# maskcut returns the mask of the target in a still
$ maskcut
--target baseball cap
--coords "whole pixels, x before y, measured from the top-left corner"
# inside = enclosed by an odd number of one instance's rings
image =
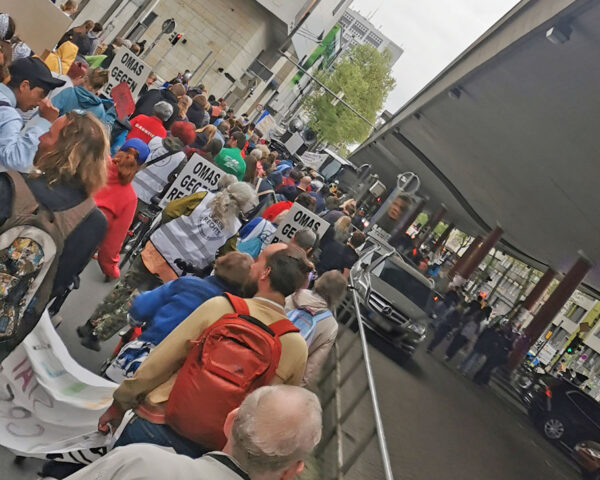
[[[58,87],[64,86],[66,82],[57,78],[53,77],[50,70],[42,60],[36,57],[29,57],[16,60],[9,66],[10,77],[20,83],[26,80],[34,87],[38,87],[48,91]]]
[[[138,156],[137,161],[138,165],[142,165],[146,160],[150,153],[150,151],[146,143],[137,138],[133,138],[128,140],[121,146],[120,151],[125,151],[130,148],[134,149],[138,152]]]

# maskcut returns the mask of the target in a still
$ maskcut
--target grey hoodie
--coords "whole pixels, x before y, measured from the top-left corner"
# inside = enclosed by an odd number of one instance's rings
[[[315,382],[318,378],[322,367],[337,337],[338,325],[336,320],[332,315],[318,322],[313,340],[309,347],[308,356],[305,373],[302,382],[302,387]],[[286,302],[286,312],[299,308],[307,308],[316,313],[318,313],[328,309],[327,303],[322,297],[310,290],[302,289],[287,297]]]

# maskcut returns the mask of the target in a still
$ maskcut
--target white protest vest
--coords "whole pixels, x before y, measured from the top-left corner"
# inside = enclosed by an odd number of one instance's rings
[[[168,178],[172,171],[176,169],[186,157],[184,152],[177,152],[146,168],[142,168],[134,177],[132,184],[138,198],[144,202],[150,204],[152,197],[162,192],[168,182]],[[151,154],[147,157],[147,162],[167,153],[167,149],[162,144],[163,139],[159,137],[155,137],[149,143]]]
[[[214,260],[218,249],[224,245],[226,241],[237,233],[241,226],[241,222],[237,219],[229,226],[225,226],[219,221],[213,219],[210,204],[215,195],[209,192],[202,201],[189,216],[183,215],[160,227],[151,237],[152,243],[176,273],[180,274],[181,270],[175,264],[175,259],[183,259],[198,268],[205,268]]]

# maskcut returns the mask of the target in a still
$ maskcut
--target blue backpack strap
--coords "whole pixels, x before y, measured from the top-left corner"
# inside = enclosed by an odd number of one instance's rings
[[[329,317],[330,316],[332,316],[332,312],[330,310],[326,310],[322,312],[313,316],[313,319],[315,323],[317,323],[322,320]]]

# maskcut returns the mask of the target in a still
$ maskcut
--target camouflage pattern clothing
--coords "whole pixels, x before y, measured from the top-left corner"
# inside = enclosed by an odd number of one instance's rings
[[[163,283],[158,277],[147,270],[140,255],[133,262],[127,273],[123,276],[90,317],[89,321],[94,327],[94,335],[101,341],[106,341],[128,324],[127,315],[133,298],[138,292],[150,290],[159,286]]]

